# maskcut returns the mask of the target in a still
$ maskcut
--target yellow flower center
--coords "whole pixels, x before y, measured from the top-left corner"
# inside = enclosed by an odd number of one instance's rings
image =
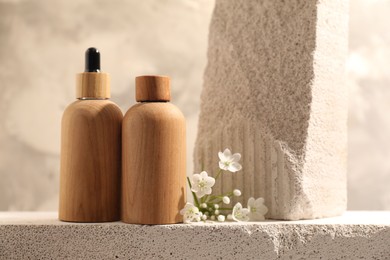
[[[202,180],[202,181],[199,182],[198,185],[199,188],[204,188],[206,186],[206,182]]]

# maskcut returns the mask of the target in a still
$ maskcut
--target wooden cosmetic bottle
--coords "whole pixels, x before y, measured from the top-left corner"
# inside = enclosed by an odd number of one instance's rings
[[[122,205],[121,218],[123,222],[137,224],[169,224],[182,222],[182,216],[178,213],[185,206],[186,186],[186,155],[185,132],[186,125],[184,116],[178,108],[170,103],[170,78],[163,76],[141,76],[136,78],[136,99],[139,103],[130,108],[125,115],[122,128]]]
[[[121,125],[123,116],[121,111],[117,105],[109,100],[110,94],[109,75],[100,71],[100,52],[94,48],[89,48],[86,52],[86,71],[77,75],[76,96],[78,100],[69,105],[64,112],[62,120],[61,141],[60,197],[59,210],[59,219],[63,221],[80,222],[97,222],[116,221],[120,219],[120,185],[121,151]]]

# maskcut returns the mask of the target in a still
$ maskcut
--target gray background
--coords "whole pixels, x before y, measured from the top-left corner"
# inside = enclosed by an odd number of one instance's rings
[[[188,137],[188,164],[187,173],[193,173],[192,154],[196,133],[203,71],[206,64],[208,26],[214,4],[213,0],[145,0],[141,1],[107,0],[94,1],[90,0],[0,0],[0,210],[53,210],[57,208],[58,192],[60,123],[62,114],[65,107],[74,100],[74,90],[75,74],[83,71],[84,51],[87,47],[96,46],[102,51],[102,69],[111,74],[112,100],[118,104],[124,113],[134,102],[134,76],[144,74],[164,74],[172,77],[173,102],[183,111],[187,119]],[[349,209],[390,210],[390,36],[385,21],[389,21],[390,1],[378,0],[352,0],[351,4],[350,25],[350,52],[347,65],[350,94],[349,133]]]

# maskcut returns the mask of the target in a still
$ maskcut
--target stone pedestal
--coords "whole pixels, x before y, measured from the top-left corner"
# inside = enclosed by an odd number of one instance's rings
[[[390,212],[347,212],[344,216],[326,219],[299,221],[275,221],[239,223],[235,222],[182,224],[153,226],[124,224],[119,222],[105,223],[66,223],[57,221],[57,213],[9,212],[0,214],[0,259],[158,259],[315,259],[388,259],[390,255],[389,241],[390,237]]]
[[[243,170],[237,173],[227,173],[216,183],[215,192],[226,192],[239,187],[244,195],[239,201],[245,204],[249,197],[264,197],[269,210],[268,218],[292,220],[316,218],[339,215],[346,209],[347,102],[347,87],[344,81],[345,75],[344,64],[347,53],[348,0],[304,1],[258,0],[217,0],[210,28],[208,58],[208,63],[205,73],[198,133],[194,155],[195,171],[200,172],[202,167],[211,174],[218,169],[218,151],[228,148],[242,154]]]

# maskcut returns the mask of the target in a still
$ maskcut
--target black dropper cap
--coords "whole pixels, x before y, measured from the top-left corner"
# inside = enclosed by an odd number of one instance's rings
[[[93,47],[89,48],[88,48],[85,53],[85,72],[100,72],[100,54],[99,50]]]

